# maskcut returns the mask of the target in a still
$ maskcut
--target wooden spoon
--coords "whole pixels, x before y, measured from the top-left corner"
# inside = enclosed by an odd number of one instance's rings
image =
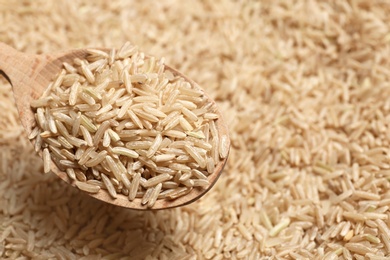
[[[85,49],[81,49],[51,54],[33,55],[29,55],[20,52],[5,44],[0,42],[0,70],[13,87],[14,96],[21,122],[28,135],[30,134],[35,124],[34,113],[30,106],[31,101],[40,97],[49,84],[56,76],[62,68],[62,63],[67,62],[72,64],[74,59],[77,58],[83,59],[87,57],[87,53]],[[209,191],[216,182],[222,171],[227,160],[227,157],[217,164],[214,171],[208,178],[210,185],[202,189],[194,189],[188,194],[173,200],[157,200],[152,209],[166,209],[185,205],[195,201]],[[147,210],[146,205],[141,205],[141,198],[137,198],[132,201],[128,200],[127,196],[118,193],[118,199],[112,199],[106,191],[101,191],[95,194],[87,194],[104,202],[123,207],[132,209]],[[51,171],[70,185],[75,186],[74,182],[70,179],[66,173],[58,169],[58,168],[53,162],[51,165]],[[228,136],[228,130],[224,122],[220,112],[218,110],[219,118],[216,122],[220,136],[224,135]],[[171,71],[175,75],[185,78],[191,85],[199,87],[196,83],[178,71],[166,65],[166,69]],[[216,103],[211,99],[206,95],[210,102]],[[42,158],[42,152],[38,153]],[[108,49],[101,49],[108,51]],[[230,139],[229,144],[230,149]]]

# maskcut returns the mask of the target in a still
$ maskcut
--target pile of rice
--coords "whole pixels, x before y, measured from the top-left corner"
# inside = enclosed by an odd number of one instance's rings
[[[112,49],[108,52],[96,49],[86,49],[87,55],[85,59],[76,58],[72,63],[64,62],[56,77],[44,91],[41,97],[32,101],[31,106],[35,112],[35,125],[28,138],[33,139],[35,151],[42,151],[44,173],[49,173],[53,162],[62,171],[66,171],[69,181],[81,190],[94,194],[101,192],[101,188],[111,196],[110,202],[118,198],[118,193],[126,196],[131,202],[137,197],[142,198],[140,204],[152,209],[157,199],[173,200],[188,194],[194,189],[206,188],[211,185],[207,177],[219,169],[222,160],[228,156],[229,143],[227,134],[219,134],[221,123],[216,106],[195,83],[191,83],[181,75],[176,75],[164,63],[164,58],[157,61],[155,57],[145,57],[143,52],[138,51],[138,47],[127,42],[118,50]]]
[[[321,1],[270,1],[174,1],[64,1],[0,1],[0,40],[26,53],[38,53],[89,46],[119,46],[128,39],[153,55],[167,58],[167,62],[198,82],[216,101],[226,118],[232,143],[228,163],[222,176],[212,190],[197,202],[185,207],[155,212],[142,212],[127,210],[104,204],[67,185],[54,176],[43,174],[43,162],[34,152],[18,120],[9,84],[1,80],[0,92],[0,258],[22,259],[34,257],[39,259],[268,259],[383,259],[390,256],[390,116],[390,16],[390,4],[381,0]]]

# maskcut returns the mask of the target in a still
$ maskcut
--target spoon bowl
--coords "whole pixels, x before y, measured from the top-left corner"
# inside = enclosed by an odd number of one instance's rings
[[[56,76],[63,67],[63,62],[73,63],[74,58],[85,59],[88,54],[86,49],[81,49],[51,54],[34,55],[30,55],[20,52],[5,44],[0,42],[0,71],[10,83],[13,89],[15,101],[21,122],[28,136],[36,124],[33,110],[30,105],[32,100],[39,99],[49,84]],[[195,201],[201,197],[211,189],[221,174],[227,160],[228,155],[216,165],[213,173],[208,176],[209,186],[199,189],[194,189],[186,195],[173,200],[169,200],[163,199],[157,200],[152,208],[148,208],[140,203],[142,198],[136,198],[132,201],[128,200],[127,196],[121,194],[115,199],[111,198],[109,194],[101,190],[97,194],[86,193],[89,195],[104,202],[123,207],[133,209],[143,210],[154,209],[166,209],[186,205]],[[64,181],[75,187],[74,182],[70,179],[66,173],[62,171],[52,161],[50,170]],[[219,118],[216,122],[218,132],[220,136],[224,135],[228,136],[228,130],[224,122],[220,111],[217,111]],[[195,82],[175,69],[165,65],[165,69],[171,71],[173,75],[182,77],[192,85],[200,88]],[[205,94],[209,102],[216,103],[206,93]],[[100,50],[109,52],[109,49],[100,48]],[[42,158],[42,151],[37,152]]]

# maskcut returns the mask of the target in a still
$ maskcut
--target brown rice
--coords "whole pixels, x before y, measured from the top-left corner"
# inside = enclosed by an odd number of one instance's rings
[[[88,46],[117,46],[129,39],[153,55],[167,57],[166,62],[196,80],[216,101],[228,122],[232,147],[224,173],[212,189],[200,200],[185,207],[157,212],[134,212],[103,204],[66,185],[52,175],[43,174],[43,162],[35,154],[20,125],[10,86],[0,79],[0,258],[6,259],[231,259],[385,259],[390,257],[389,192],[389,143],[390,76],[389,41],[390,7],[387,1],[372,0],[330,1],[232,1],[228,0],[178,1],[51,1],[0,1],[1,41],[28,53],[45,53]],[[187,187],[178,188],[175,182],[169,180],[162,184],[168,197],[180,192],[189,192]],[[149,149],[155,135],[143,143],[133,139],[127,149]],[[131,119],[111,128],[116,131],[126,131],[138,124]],[[59,108],[53,118],[65,124],[71,119]],[[182,155],[180,150],[170,148],[166,138],[161,142],[167,154]],[[288,218],[291,222],[271,238],[270,231]],[[81,112],[92,112],[103,108],[97,104],[78,107]],[[79,124],[92,133],[97,130],[82,117]],[[48,150],[62,155],[57,142],[51,140]],[[139,182],[133,182],[128,195],[142,197],[137,193]],[[130,168],[139,179],[141,163],[134,163]],[[106,189],[100,179],[85,182]],[[77,70],[69,64],[64,66],[67,72],[76,74]],[[62,84],[71,85],[73,78],[64,76]],[[169,175],[170,168],[161,165],[158,170]],[[108,82],[102,82],[98,88],[109,90]],[[95,57],[111,54],[89,51]],[[192,170],[200,180],[205,173]],[[168,117],[175,112],[163,111]],[[212,140],[211,132],[204,140]],[[73,168],[67,175],[76,175]],[[142,119],[136,115],[145,131]],[[206,112],[195,111],[196,116]]]
[[[222,135],[220,144],[215,122],[218,118],[214,106],[210,105],[202,92],[178,76],[165,76],[164,64],[153,57],[144,60],[143,54],[136,51],[127,51],[138,49],[126,42],[120,49],[122,54],[108,57],[97,50],[89,50],[92,55],[83,60],[76,58],[72,66],[76,71],[67,71],[68,62],[43,96],[33,102],[32,106],[36,111],[36,118],[39,130],[31,136],[36,138],[36,150],[40,144],[43,149],[45,172],[49,172],[51,157],[60,169],[79,168],[84,174],[75,177],[80,181],[96,177],[100,174],[91,174],[92,171],[102,171],[101,176],[108,192],[113,198],[117,198],[117,192],[127,195],[134,179],[134,171],[126,172],[138,157],[142,165],[137,169],[146,180],[137,192],[145,192],[142,204],[152,208],[157,198],[164,198],[155,193],[161,191],[163,182],[172,179],[178,182],[178,187],[205,187],[209,184],[207,178],[197,181],[197,175],[185,174],[186,179],[172,177],[188,172],[193,168],[203,171],[203,175],[212,174],[220,158],[225,159],[228,153],[229,143],[227,135]],[[85,191],[95,193],[100,190],[78,183],[75,186]],[[173,172],[165,173],[155,170],[160,166],[165,166],[167,162]],[[176,154],[166,153],[162,148],[175,148],[181,153],[176,160]],[[208,129],[211,129],[212,143],[205,141]],[[192,110],[204,109],[204,113],[195,114]],[[53,143],[58,144],[56,149],[47,149]],[[111,127],[119,126],[123,122],[122,126],[117,132]],[[212,144],[218,145],[211,156]],[[134,145],[133,140],[146,146]],[[123,53],[132,53],[132,56],[123,56]],[[212,128],[204,128],[206,124],[211,124]],[[175,111],[168,116],[165,112]],[[127,187],[122,190],[124,181]],[[219,149],[219,156],[214,152]],[[73,180],[73,173],[68,176]],[[146,175],[151,171],[152,177]],[[78,109],[83,105],[83,111]],[[115,87],[107,89],[110,85]],[[133,198],[133,192],[129,198]],[[117,78],[122,78],[123,82]]]

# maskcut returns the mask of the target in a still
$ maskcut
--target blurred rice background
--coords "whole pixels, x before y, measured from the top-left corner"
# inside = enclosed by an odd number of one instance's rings
[[[229,125],[232,142],[232,147],[228,164],[216,187],[200,200],[186,207],[156,212],[138,212],[105,205],[69,187],[52,175],[44,175],[40,158],[34,154],[18,120],[10,86],[2,77],[0,84],[0,259],[290,259],[385,259],[390,253],[390,149],[390,94],[390,2],[383,0],[355,0],[327,1],[317,0],[235,1],[225,0],[181,1],[175,0],[151,1],[81,1],[30,1],[0,0],[0,40],[29,55],[83,47],[120,47],[126,40],[139,45],[144,52],[160,57],[165,56],[167,62],[198,82],[217,102]]]

